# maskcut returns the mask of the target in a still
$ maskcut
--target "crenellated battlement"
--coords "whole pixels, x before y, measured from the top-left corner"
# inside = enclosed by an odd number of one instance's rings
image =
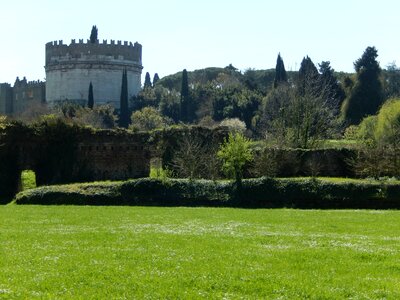
[[[39,80],[27,81],[26,77],[23,77],[23,78],[21,81],[18,76],[14,84],[14,88],[25,87],[41,87],[45,85],[45,82]]]
[[[89,39],[88,38],[85,42],[84,39],[79,39],[77,43],[76,39],[71,39],[71,41],[70,45],[80,44],[99,45],[115,45],[122,46],[135,47],[136,45],[140,45],[139,43],[135,42],[135,44],[132,44],[132,42],[117,40],[110,40],[108,43],[108,40],[102,40],[102,42],[101,43],[98,39],[95,43],[91,43]],[[46,43],[46,48],[54,46],[69,46],[66,44],[64,44],[63,40],[58,40],[60,41],[54,41]]]
[[[92,61],[99,57],[105,58],[106,56],[110,60],[122,60],[131,63],[135,63],[141,66],[142,58],[142,46],[137,42],[134,43],[126,41],[116,40],[102,40],[101,43],[98,39],[95,43],[92,43],[88,40],[79,39],[79,40],[72,39],[70,45],[64,44],[63,40],[54,41],[46,43],[46,67],[51,65],[58,64],[61,62],[83,61],[88,60]]]

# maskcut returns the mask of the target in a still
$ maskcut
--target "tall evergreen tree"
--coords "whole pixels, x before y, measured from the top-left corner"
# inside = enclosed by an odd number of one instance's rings
[[[189,122],[190,120],[189,112],[190,108],[190,98],[188,82],[188,76],[187,71],[185,68],[182,73],[181,97],[180,102],[180,117],[181,121],[185,122]]]
[[[96,43],[96,42],[98,38],[98,30],[95,24],[93,27],[92,25],[92,28],[90,36],[90,42],[92,43]]]
[[[349,96],[343,104],[342,110],[345,120],[352,124],[358,124],[366,116],[376,114],[383,101],[383,91],[381,82],[379,78],[380,77],[381,69],[376,59],[378,55],[375,47],[367,47],[362,56],[362,57],[354,62],[354,66],[357,73],[357,78],[354,86],[351,91]]]
[[[149,72],[146,72],[144,84],[144,88],[146,89],[147,88],[151,88],[152,86],[152,85]]]
[[[153,86],[157,85],[156,84],[159,80],[160,79],[158,73],[155,73],[153,79]]]
[[[119,126],[124,128],[128,128],[130,121],[128,106],[128,88],[127,75],[127,71],[128,70],[124,69],[122,77],[121,91],[120,104]]]
[[[316,89],[319,84],[320,84],[319,79],[319,74],[317,69],[311,59],[307,56],[302,60],[298,74],[297,88],[297,92],[299,95],[303,95],[307,85],[310,89],[311,85],[313,89]]]
[[[284,64],[279,52],[277,59],[276,67],[275,71],[274,88],[277,88],[279,84],[283,83],[287,83],[287,75]]]
[[[89,85],[88,98],[88,108],[93,109],[94,103],[93,90],[93,86],[91,81]]]

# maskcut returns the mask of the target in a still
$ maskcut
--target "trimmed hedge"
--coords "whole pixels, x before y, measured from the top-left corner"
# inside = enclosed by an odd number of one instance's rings
[[[346,179],[342,180],[306,178],[282,178],[278,179],[261,177],[257,179],[248,179],[243,181],[242,187],[238,189],[232,182],[220,181],[178,179],[169,179],[164,181],[148,178],[118,182],[95,183],[48,186],[25,191],[18,194],[15,199],[16,204],[63,204],[86,205],[131,205],[154,206],[219,206],[253,208],[277,208],[281,207],[325,209],[329,208],[380,209],[400,209],[400,183],[387,181],[383,182],[378,181]]]

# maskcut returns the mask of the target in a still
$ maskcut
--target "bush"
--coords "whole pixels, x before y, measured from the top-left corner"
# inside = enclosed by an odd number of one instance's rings
[[[275,208],[279,207],[325,209],[330,208],[377,209],[400,208],[400,181],[386,181],[318,178],[285,178],[277,179],[262,177],[260,178],[243,180],[240,191],[232,182],[222,181],[175,179],[162,180],[146,178],[121,182],[103,182],[99,183],[50,186],[24,191],[18,194],[15,200],[16,204],[64,204],[87,205],[136,205],[159,206],[220,206],[258,208]]]
[[[400,100],[393,99],[386,102],[381,108],[377,116],[371,116],[364,118],[359,126],[358,137],[362,142],[357,157],[352,163],[356,174],[363,176],[371,176],[377,178],[383,176],[400,176],[400,157],[399,153],[400,147]]]
[[[375,137],[378,142],[385,144],[391,145],[395,147],[399,146],[400,142],[400,99],[393,99],[386,102],[381,108],[376,118],[377,118],[375,126]]]
[[[363,120],[358,127],[357,133],[356,137],[360,140],[364,142],[373,141],[375,136],[374,135],[375,130],[377,122],[377,117],[375,116],[369,116],[363,119]]]
[[[225,139],[224,143],[221,145],[217,155],[221,160],[223,164],[222,169],[225,174],[227,178],[234,179],[239,186],[243,177],[243,170],[246,164],[253,160],[253,154],[251,148],[251,141],[242,134],[237,132],[235,133],[229,133],[228,139]]]
[[[26,190],[21,192],[16,195],[15,200],[16,204],[42,204],[49,205],[53,204],[58,205],[116,205],[127,204],[122,202],[121,191],[120,193],[122,182],[102,182],[94,183],[87,183],[63,185],[45,186],[33,189]]]
[[[207,180],[172,179],[165,181],[145,178],[141,179],[128,181],[121,186],[121,193],[124,201],[134,205],[178,206],[223,206],[227,205],[231,197],[230,192],[232,189],[231,183],[218,182]]]

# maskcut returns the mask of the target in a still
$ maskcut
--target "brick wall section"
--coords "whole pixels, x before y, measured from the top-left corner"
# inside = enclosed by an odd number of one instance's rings
[[[148,177],[150,170],[150,153],[148,145],[146,143],[147,139],[147,135],[139,134],[126,134],[115,136],[107,134],[107,130],[88,137],[82,142],[78,143],[77,156],[77,168],[83,168],[89,171],[90,180],[120,180],[132,178]]]

